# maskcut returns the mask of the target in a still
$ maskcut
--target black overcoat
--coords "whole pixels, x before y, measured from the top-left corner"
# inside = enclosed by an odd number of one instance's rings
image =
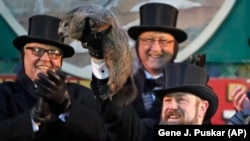
[[[138,140],[140,130],[137,116],[131,108],[127,107],[115,107],[112,102],[106,103],[105,106],[107,110],[102,110],[100,113],[100,106],[103,106],[97,100],[90,89],[81,85],[74,83],[67,83],[67,87],[72,99],[72,103],[67,120],[63,122],[59,119],[51,122],[42,124],[38,132],[33,131],[30,113],[32,108],[36,104],[38,97],[35,95],[32,81],[25,74],[22,70],[17,76],[16,82],[4,82],[0,84],[0,137],[1,141],[44,141],[48,140],[69,141],[85,141],[114,140]]]

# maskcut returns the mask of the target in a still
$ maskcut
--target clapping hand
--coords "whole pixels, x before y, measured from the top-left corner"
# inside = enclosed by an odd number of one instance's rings
[[[52,117],[53,115],[49,106],[49,104],[40,97],[39,97],[38,101],[34,107],[32,108],[31,112],[31,116],[34,121],[39,123],[42,122],[47,122],[52,120]]]
[[[243,109],[250,109],[250,101],[247,96],[247,92],[245,88],[244,90],[244,87],[240,85],[236,85],[235,88],[234,86],[231,93],[232,97],[232,102],[234,106],[234,107],[237,111],[241,111]]]
[[[58,69],[54,72],[50,70],[47,71],[47,75],[40,73],[38,75],[39,79],[38,79],[34,81],[37,86],[37,87],[35,90],[35,92],[45,100],[49,105],[51,109],[54,113],[58,115],[68,111],[70,107],[71,103],[71,99],[69,94],[67,90],[67,86],[65,82],[65,77],[62,72]]]

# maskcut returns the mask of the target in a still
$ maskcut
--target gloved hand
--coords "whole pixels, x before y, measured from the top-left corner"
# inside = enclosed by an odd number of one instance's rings
[[[36,122],[47,122],[51,120],[52,118],[52,113],[48,103],[45,101],[40,97],[39,97],[38,101],[34,107],[33,107],[31,111],[31,115],[32,119]]]
[[[99,39],[91,40],[87,42],[86,41],[87,47],[89,51],[90,56],[91,56],[97,59],[102,59],[104,58],[103,54],[102,45],[102,40],[101,38]]]
[[[104,58],[103,53],[102,44],[103,38],[105,35],[105,33],[110,29],[101,32],[97,32],[97,33],[92,31],[90,22],[89,20],[85,20],[86,24],[84,24],[89,26],[84,27],[85,29],[83,32],[81,42],[83,47],[88,49],[89,51],[90,56],[91,56],[97,59],[102,59]]]
[[[245,125],[249,124],[250,118],[250,109],[244,109],[240,111],[239,111],[236,113],[229,119],[227,124],[230,125]]]
[[[45,74],[41,73],[38,74],[39,79],[38,79],[33,82],[37,85],[37,89],[36,87],[35,92],[46,100],[49,104],[53,112],[58,115],[65,112],[69,110],[71,103],[71,99],[69,94],[67,90],[67,87],[65,81],[65,77],[62,72],[58,69],[57,68],[56,72],[53,72],[50,70],[47,71],[47,77]]]

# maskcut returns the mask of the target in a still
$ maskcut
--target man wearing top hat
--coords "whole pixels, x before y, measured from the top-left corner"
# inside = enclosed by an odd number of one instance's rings
[[[171,63],[166,66],[164,70],[164,80],[163,87],[154,91],[157,98],[162,102],[162,106],[160,124],[173,125],[202,125],[204,120],[210,120],[215,113],[218,107],[218,98],[216,94],[211,87],[208,86],[209,76],[207,72],[202,68],[198,66],[192,64],[186,63]]]
[[[161,103],[157,100],[152,92],[152,90],[160,86],[162,82],[162,72],[165,65],[171,62],[173,62],[176,57],[178,50],[179,43],[184,42],[187,38],[186,32],[176,27],[176,24],[178,16],[178,10],[174,7],[170,5],[161,3],[146,3],[140,7],[140,25],[131,27],[128,30],[128,34],[135,42],[135,47],[138,58],[134,76],[135,80],[138,90],[138,95],[133,104],[134,109],[135,109],[145,126],[149,128],[152,128],[154,124],[159,124],[159,117],[161,110]],[[150,130],[148,134],[150,134]]]
[[[100,103],[95,97],[90,89],[75,83],[65,83],[66,76],[60,71],[62,64],[62,59],[70,57],[74,55],[74,49],[70,46],[63,43],[64,39],[58,35],[58,26],[61,19],[46,15],[36,15],[29,18],[29,24],[28,35],[23,35],[14,39],[13,44],[20,53],[21,57],[22,68],[17,75],[16,81],[12,82],[4,82],[0,84],[0,137],[1,141],[17,141],[22,140],[29,141],[33,140],[40,141],[50,140],[67,141],[71,141],[85,140],[89,141],[110,140],[133,140],[137,141],[140,136],[139,131],[140,133],[139,119],[131,107],[120,107],[109,101]],[[99,86],[97,77],[94,85]]]

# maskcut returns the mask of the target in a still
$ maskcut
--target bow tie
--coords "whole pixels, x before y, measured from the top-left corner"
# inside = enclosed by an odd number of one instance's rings
[[[163,83],[164,80],[163,77],[159,77],[158,79],[146,79],[146,81],[144,87],[144,91],[151,91],[156,87],[161,87]]]

